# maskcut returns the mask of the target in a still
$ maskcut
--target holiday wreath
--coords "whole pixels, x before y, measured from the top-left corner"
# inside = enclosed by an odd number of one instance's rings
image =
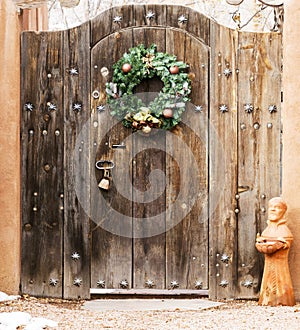
[[[176,55],[171,55],[167,53],[157,52],[155,43],[148,48],[142,45],[136,47],[130,48],[128,53],[125,53],[121,59],[113,65],[113,73],[112,82],[106,83],[107,102],[111,110],[111,114],[121,120],[124,126],[136,130],[141,130],[146,133],[150,132],[152,128],[170,129],[177,125],[181,120],[181,116],[185,109],[186,102],[189,101],[189,95],[191,91],[191,83],[187,71],[188,65],[181,61],[177,61]],[[158,94],[156,98],[146,106],[141,99],[134,95],[134,88],[145,79],[150,79],[156,76],[163,82],[163,88]]]

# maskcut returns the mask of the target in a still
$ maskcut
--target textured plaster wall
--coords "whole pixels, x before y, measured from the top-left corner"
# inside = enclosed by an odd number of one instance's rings
[[[15,7],[11,0],[0,0],[0,7],[0,99],[0,179],[1,177],[0,189],[0,290],[12,294],[17,293],[19,288],[20,266],[20,173],[19,169],[20,163],[20,149],[19,145],[20,141],[19,124],[19,101],[20,97],[19,84],[19,73],[20,69],[19,54],[19,39],[20,27],[18,15]]]
[[[282,165],[283,169],[283,175],[282,179],[283,189],[283,196],[286,200],[289,206],[288,213],[288,224],[294,236],[294,240],[290,255],[290,267],[296,298],[299,302],[300,298],[300,199],[300,110],[300,96],[299,92],[300,88],[300,45],[299,41],[300,29],[300,0],[287,0],[285,4],[285,18],[283,38],[284,48],[283,79],[284,102],[283,103],[283,161]]]

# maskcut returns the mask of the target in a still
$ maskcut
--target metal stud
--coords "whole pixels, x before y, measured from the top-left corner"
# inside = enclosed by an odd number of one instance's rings
[[[123,280],[121,280],[120,283],[121,288],[126,289],[128,288],[129,284],[127,280],[125,279]]]
[[[253,282],[251,280],[247,280],[243,282],[242,285],[247,288],[251,288],[253,286]]]
[[[232,70],[229,68],[225,68],[223,72],[223,73],[228,79],[229,75],[230,77],[232,73]]]
[[[50,278],[49,283],[50,285],[55,287],[58,283],[58,279],[54,278]]]
[[[29,130],[29,135],[34,135],[34,130],[30,129],[32,130]]]
[[[145,285],[149,288],[153,288],[155,285],[154,281],[149,279],[145,282]]]
[[[183,15],[181,15],[178,19],[178,23],[179,23],[183,24],[187,22],[187,18]]]
[[[246,124],[244,123],[243,122],[240,126],[241,130],[245,130],[246,128]]]
[[[194,284],[195,288],[198,289],[202,289],[203,285],[203,282],[199,280],[196,280]]]
[[[75,278],[73,282],[73,285],[78,286],[78,287],[81,286],[82,282],[82,279],[78,278]]]
[[[223,254],[220,259],[222,259],[220,260],[224,263],[228,263],[230,259],[230,258],[227,254]]]
[[[266,212],[266,208],[264,207],[261,208],[261,213],[265,213]]]
[[[147,14],[146,13],[146,18],[149,20],[153,19],[155,17],[155,13],[152,12],[154,11],[149,10]]]
[[[205,64],[201,64],[201,67],[204,68],[205,68]]]
[[[238,194],[237,195],[236,193],[235,198],[237,201],[240,197],[240,195]]]
[[[25,102],[24,108],[27,112],[28,111],[32,112],[34,108],[34,105],[32,103],[28,102],[26,104]]]
[[[266,199],[266,194],[261,194],[261,198],[264,199]]]
[[[53,77],[52,76],[51,73],[48,73],[47,76],[49,78]]]
[[[50,102],[47,102],[48,111],[56,111],[57,109],[56,105]]]
[[[221,104],[219,107],[219,111],[222,113],[228,112],[228,106],[224,104]]]
[[[95,90],[92,92],[92,96],[94,99],[98,99],[100,96],[100,92],[97,90]]]
[[[237,207],[234,211],[237,215],[240,211]]]
[[[38,196],[38,194],[39,193],[35,192],[34,191],[33,196],[37,197],[35,196]]]
[[[116,16],[113,18],[113,22],[116,23],[120,23],[122,21],[122,17],[120,16]]]
[[[73,106],[73,111],[78,112],[80,112],[82,109],[82,104],[78,103],[74,103]]]
[[[254,125],[253,126],[255,130],[258,130],[260,128],[260,124],[258,123],[254,123]]]
[[[194,112],[198,112],[201,113],[203,109],[203,106],[201,105],[196,105],[198,106],[195,106],[194,110],[196,111]]]
[[[98,105],[96,108],[98,112],[103,112],[105,110],[105,106],[103,105]]]
[[[105,288],[105,281],[103,280],[98,280],[97,282],[97,286],[100,288]]]
[[[223,280],[219,283],[219,287],[220,286],[224,288],[226,288],[228,286],[229,282],[227,280]]]
[[[45,164],[44,166],[44,170],[47,172],[49,172],[51,168],[51,165],[49,164]]]
[[[47,130],[43,130],[42,133],[45,137],[48,133]]]
[[[55,135],[58,136],[60,135],[60,131],[59,130],[55,130]]]
[[[253,112],[254,108],[252,104],[248,103],[244,105],[244,109],[246,113],[250,113],[249,114]]]
[[[36,211],[38,210],[36,206],[34,206],[33,209],[34,212],[38,212]]]
[[[273,124],[269,122],[268,124],[267,122],[267,128],[270,129],[273,127]]]
[[[79,256],[78,252],[74,252],[73,254],[72,252],[71,258],[76,261],[80,259],[80,254]]]
[[[172,280],[174,281],[171,281],[170,285],[171,289],[174,289],[179,287],[179,284],[176,280]]]
[[[270,105],[268,108],[268,109],[271,114],[275,112],[277,112],[277,106],[275,105]]]
[[[78,73],[78,69],[74,68],[72,68],[69,70],[69,74],[73,76],[76,75],[80,74]]]

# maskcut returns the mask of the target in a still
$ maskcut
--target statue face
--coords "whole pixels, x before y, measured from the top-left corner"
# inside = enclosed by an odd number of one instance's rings
[[[282,219],[283,215],[284,215],[286,210],[283,204],[279,202],[271,202],[269,205],[268,213],[268,217],[269,221],[276,221]]]

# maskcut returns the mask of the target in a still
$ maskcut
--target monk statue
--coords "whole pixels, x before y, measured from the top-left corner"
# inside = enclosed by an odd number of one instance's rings
[[[274,197],[269,202],[267,228],[262,232],[261,236],[257,233],[256,244],[257,250],[265,255],[265,263],[258,305],[279,306],[277,305],[291,306],[295,305],[295,301],[293,288],[289,270],[288,259],[288,254],[293,238],[293,236],[286,224],[286,219],[283,217],[287,209],[287,205],[281,197]]]

